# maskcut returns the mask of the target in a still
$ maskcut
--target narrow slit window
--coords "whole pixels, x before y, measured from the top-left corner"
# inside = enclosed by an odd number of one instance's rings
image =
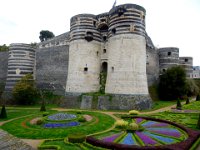
[[[88,67],[84,67],[84,72],[87,72],[88,71]]]
[[[114,27],[112,30],[112,34],[116,34],[116,29]]]
[[[171,52],[168,52],[168,56],[171,56]]]
[[[106,53],[106,49],[103,49],[103,53]]]

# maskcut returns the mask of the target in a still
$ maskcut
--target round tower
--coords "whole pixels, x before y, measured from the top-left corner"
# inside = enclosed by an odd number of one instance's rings
[[[5,91],[11,91],[15,85],[21,78],[27,74],[33,74],[34,77],[35,63],[35,48],[28,44],[18,43],[13,43],[15,44],[11,44],[9,48],[8,69],[7,78],[5,89]]]
[[[179,60],[179,65],[183,67],[184,68],[186,72],[186,76],[189,78],[192,78],[193,68],[193,58],[191,57],[180,57]]]
[[[115,94],[138,95],[148,95],[148,91],[146,69],[146,42],[145,35],[146,37],[145,24],[145,15],[146,11],[143,7],[133,4],[126,4],[117,6],[110,10],[109,15],[109,22],[108,45],[108,70],[106,86],[105,92],[108,93]]]
[[[95,15],[89,14],[81,14],[75,16],[71,18],[70,23],[70,34],[69,55],[69,62],[67,82],[66,87],[66,91],[69,95],[69,93],[77,94],[89,92],[95,92],[99,90],[99,85],[100,63],[100,57],[99,57],[101,46],[101,38],[100,33],[97,29],[96,26],[97,20]]]
[[[161,74],[167,70],[167,69],[172,67],[180,65],[179,64],[179,48],[173,47],[166,47],[164,48],[160,48],[159,51],[159,64],[160,72]]]

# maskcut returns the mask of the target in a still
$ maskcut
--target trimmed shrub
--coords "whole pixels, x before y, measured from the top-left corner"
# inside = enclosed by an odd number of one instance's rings
[[[196,97],[196,101],[200,101],[200,95],[199,93]]]
[[[40,109],[40,111],[46,111],[46,110],[44,102],[43,101]]]
[[[36,121],[36,125],[40,125],[44,123],[44,120],[40,119]]]
[[[137,124],[133,122],[134,123],[130,123],[128,127],[129,130],[134,130],[135,131],[139,129],[139,128],[138,124]]]
[[[197,128],[200,129],[200,115],[199,113],[199,118],[197,124]]]
[[[138,115],[139,113],[139,111],[135,110],[130,110],[129,113],[131,115]]]
[[[0,118],[2,119],[7,118],[7,115],[5,105],[3,105],[1,111]]]
[[[81,143],[85,142],[86,136],[87,135],[80,133],[76,133],[78,134],[72,134],[68,135],[68,141],[72,143]]]
[[[176,108],[179,110],[181,110],[182,106],[180,100],[180,99],[177,100],[177,104]]]
[[[51,113],[47,112],[45,112],[41,115],[43,115],[43,117],[47,116]]]
[[[186,99],[186,104],[189,104],[190,103],[189,98],[188,96]]]
[[[115,127],[119,128],[126,129],[127,125],[128,127],[128,122],[123,120],[117,120],[115,123]]]
[[[86,119],[82,116],[77,120],[80,122],[86,122]]]

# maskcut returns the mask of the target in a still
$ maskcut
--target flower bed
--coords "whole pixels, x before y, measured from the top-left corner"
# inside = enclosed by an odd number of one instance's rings
[[[94,144],[96,146],[105,147],[103,148],[120,149],[143,149],[145,145],[145,149],[166,149],[170,148],[175,150],[180,149],[189,149],[200,134],[200,133],[176,124],[175,123],[159,119],[144,117],[134,117],[133,121],[134,121],[144,128],[144,130],[129,131],[129,130],[122,136],[116,133],[113,135],[108,136],[104,138],[97,139],[93,137],[88,137],[87,140],[90,144]],[[121,132],[119,129],[119,133]]]
[[[53,121],[57,121],[70,120],[77,118],[78,117],[74,114],[62,113],[57,113],[52,115],[51,115],[47,117],[47,120]]]
[[[42,127],[47,128],[63,128],[77,126],[81,124],[78,122],[68,122],[66,123],[48,123],[44,124],[44,126]]]

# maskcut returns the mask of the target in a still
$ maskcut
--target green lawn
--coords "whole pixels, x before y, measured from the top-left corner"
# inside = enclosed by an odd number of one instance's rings
[[[32,126],[28,126],[28,121],[36,117],[40,116],[42,115],[36,115],[18,119],[12,121],[7,123],[0,127],[4,130],[7,131],[13,135],[21,138],[40,139],[60,138],[64,138],[65,137],[69,134],[77,133],[81,132],[87,135],[102,131],[103,131],[110,128],[114,123],[114,119],[111,117],[102,113],[96,112],[94,112],[84,111],[84,113],[92,116],[96,118],[96,122],[88,125],[82,125],[74,127],[64,128],[56,128],[52,129],[44,128],[41,126],[36,126],[38,125]],[[24,128],[23,124],[27,124],[26,125]]]

